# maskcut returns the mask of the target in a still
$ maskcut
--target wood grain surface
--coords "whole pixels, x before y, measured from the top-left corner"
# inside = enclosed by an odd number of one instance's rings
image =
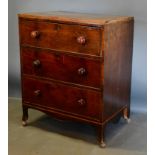
[[[28,109],[31,108],[39,110],[59,119],[77,121],[88,123],[97,127],[98,135],[98,140],[101,147],[105,147],[104,133],[106,128],[107,123],[111,121],[118,122],[120,117],[124,117],[129,123],[130,111],[130,97],[131,85],[132,63],[133,40],[134,18],[132,17],[107,16],[98,14],[94,14],[62,12],[47,12],[43,13],[33,13],[19,14],[20,55],[21,67],[21,72],[23,117],[22,118],[24,126],[28,119]]]

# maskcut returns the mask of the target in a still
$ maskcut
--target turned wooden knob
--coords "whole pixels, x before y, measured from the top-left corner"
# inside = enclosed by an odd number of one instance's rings
[[[85,44],[86,42],[86,38],[84,36],[80,36],[77,38],[77,42],[80,44]]]
[[[41,63],[40,60],[35,60],[34,62],[33,60],[33,65],[36,67],[40,66]]]
[[[78,74],[81,75],[85,75],[86,73],[86,69],[84,68],[79,68],[78,70]]]
[[[38,38],[40,34],[39,31],[32,31],[31,33],[31,37],[34,38]]]
[[[86,103],[87,102],[83,99],[79,99],[78,102],[78,103],[80,106],[84,106]]]
[[[41,91],[39,90],[35,90],[34,93],[35,96],[39,96],[41,93]]]

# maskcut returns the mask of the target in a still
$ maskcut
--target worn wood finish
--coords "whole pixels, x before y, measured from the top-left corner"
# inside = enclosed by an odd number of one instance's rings
[[[38,76],[60,80],[79,84],[98,88],[102,88],[100,77],[101,72],[100,65],[101,60],[94,60],[82,58],[74,56],[69,56],[64,54],[60,54],[56,51],[46,50],[34,48],[26,48],[22,47],[21,50],[21,58],[23,63],[22,68],[23,74],[33,75]]]
[[[106,119],[112,115],[114,115],[120,109],[124,107],[128,107],[128,118],[130,114],[130,97],[131,79],[132,57],[133,32],[133,21],[127,21],[125,22],[113,22],[105,25],[104,30],[105,33],[104,38],[105,38],[104,43],[105,46],[104,51],[104,82],[104,119]]]
[[[28,115],[28,108],[36,109],[54,117],[65,120],[69,120],[83,122],[93,125],[97,128],[98,138],[101,147],[105,147],[105,142],[104,138],[105,134],[105,130],[107,123],[111,121],[118,122],[121,116],[129,122],[130,112],[130,98],[132,59],[133,37],[133,17],[109,17],[101,15],[97,15],[65,12],[48,12],[46,13],[41,13],[19,14],[19,21],[20,45],[21,72],[23,105],[23,125],[27,125]]]
[[[58,11],[51,11],[47,12],[40,12],[26,13],[20,14],[18,15],[20,19],[26,19],[32,21],[46,21],[60,23],[83,25],[92,26],[103,26],[107,23],[113,21],[126,21],[133,20],[133,17],[125,16],[109,16],[102,14],[80,13],[76,12]]]
[[[100,54],[100,44],[101,40],[100,35],[100,29],[97,27],[93,27],[74,25],[60,24],[56,23],[32,21],[22,20],[22,19],[19,21],[20,25],[20,30],[21,38],[20,40],[21,44],[29,45],[38,47],[56,49],[62,51],[67,51],[76,53],[76,52],[84,54],[95,55],[99,56]]]

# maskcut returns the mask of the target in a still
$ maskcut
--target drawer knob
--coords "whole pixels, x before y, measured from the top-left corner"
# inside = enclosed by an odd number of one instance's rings
[[[78,74],[81,75],[85,75],[86,73],[86,69],[84,68],[79,68],[78,70]]]
[[[35,90],[34,93],[35,96],[39,96],[41,93],[41,91],[39,90]]]
[[[78,103],[80,106],[84,106],[86,103],[87,102],[83,99],[79,99],[78,102]]]
[[[80,36],[77,38],[77,42],[80,44],[85,44],[86,42],[86,38],[84,36]]]
[[[31,33],[31,37],[34,38],[38,38],[40,34],[39,31],[32,31]]]
[[[33,60],[33,65],[36,67],[40,66],[41,63],[40,60],[35,60],[34,62]]]

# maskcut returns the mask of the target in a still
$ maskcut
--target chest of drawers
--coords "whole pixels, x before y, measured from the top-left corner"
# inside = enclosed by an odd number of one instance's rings
[[[104,134],[105,128],[108,122],[117,120],[122,116],[127,120],[129,120],[130,112],[130,94],[131,76],[132,58],[133,36],[133,17],[109,17],[101,15],[63,12],[48,12],[44,13],[33,13],[19,14],[20,55],[21,65],[22,100],[23,114],[22,120],[24,125],[26,125],[28,118],[28,109],[31,108],[39,110],[52,116],[61,119],[84,122],[96,126],[98,133],[98,137],[100,146],[105,147]]]

